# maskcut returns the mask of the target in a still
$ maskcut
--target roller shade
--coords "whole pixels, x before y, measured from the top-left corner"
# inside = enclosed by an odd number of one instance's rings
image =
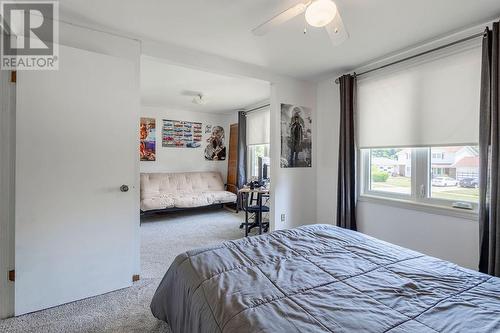
[[[475,43],[459,50],[455,49],[412,63],[406,63],[358,80],[357,103],[357,120],[358,146],[362,148],[407,146],[407,147],[430,146],[442,146],[477,143],[479,138],[479,112],[480,98],[481,52],[480,43]]]
[[[269,144],[270,140],[270,109],[266,107],[265,109],[254,111],[247,113],[246,117],[247,139],[247,145],[264,144]]]

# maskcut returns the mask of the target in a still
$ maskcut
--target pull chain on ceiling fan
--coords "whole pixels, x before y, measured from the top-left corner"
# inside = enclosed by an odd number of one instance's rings
[[[262,36],[268,33],[269,31],[278,26],[305,12],[305,21],[310,25],[318,28],[323,27],[327,32],[333,45],[338,45],[345,41],[348,37],[348,35],[337,7],[335,3],[331,0],[310,0],[306,1],[302,1],[280,13],[252,30],[253,33],[258,36]],[[306,33],[306,29],[304,27],[304,33]]]

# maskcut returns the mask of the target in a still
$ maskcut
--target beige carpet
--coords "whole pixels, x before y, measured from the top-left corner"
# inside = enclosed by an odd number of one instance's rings
[[[244,216],[241,212],[237,215],[221,209],[175,213],[143,219],[141,230],[141,280],[129,288],[71,303],[34,313],[0,321],[0,332],[140,332],[170,332],[168,325],[154,318],[151,313],[149,307],[150,301],[162,277],[177,254],[195,248],[216,244],[226,240],[238,239],[244,236],[244,231],[238,228]]]

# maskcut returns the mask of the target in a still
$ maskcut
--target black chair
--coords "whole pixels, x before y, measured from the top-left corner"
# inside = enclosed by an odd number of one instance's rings
[[[251,192],[246,194],[244,201],[243,209],[245,212],[245,222],[240,225],[240,229],[241,228],[245,227],[245,237],[247,237],[249,232],[255,227],[259,227],[259,234],[262,234],[262,231],[268,232],[269,226],[269,222],[263,222],[263,213],[267,213],[270,212],[270,207],[263,204],[263,199],[266,199],[267,202],[269,198],[269,194]]]

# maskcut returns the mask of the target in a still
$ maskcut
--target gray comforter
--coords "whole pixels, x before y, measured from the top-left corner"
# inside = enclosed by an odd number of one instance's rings
[[[387,332],[395,333],[404,332],[500,332],[500,279],[489,276],[354,232],[326,225],[315,225],[280,231],[267,235],[226,242],[214,247],[190,251],[177,257],[161,282],[152,300],[151,307],[154,316],[169,323],[173,332],[193,333],[198,332]]]

